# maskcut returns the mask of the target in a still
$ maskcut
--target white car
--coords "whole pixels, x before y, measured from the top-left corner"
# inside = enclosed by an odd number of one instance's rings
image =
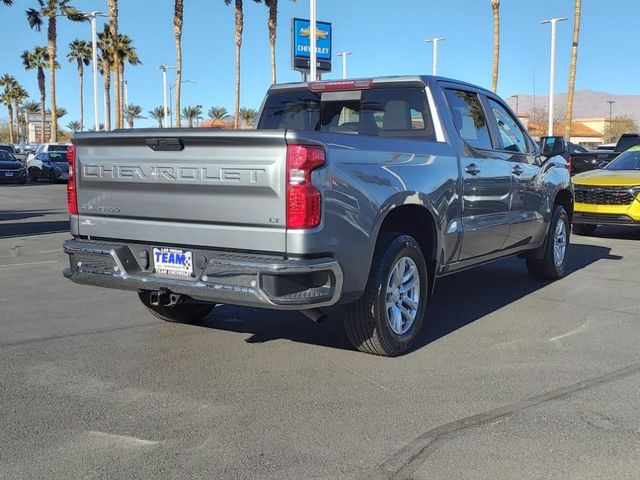
[[[66,153],[67,149],[72,144],[66,143],[47,143],[40,145],[34,153],[29,154],[27,158],[27,162],[29,162],[35,158],[38,154],[42,153],[55,152],[59,152]]]

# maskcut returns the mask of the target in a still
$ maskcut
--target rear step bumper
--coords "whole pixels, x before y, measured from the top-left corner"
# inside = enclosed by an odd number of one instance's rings
[[[287,310],[300,310],[324,307],[336,304],[340,298],[343,281],[342,269],[334,258],[293,259],[280,256],[247,254],[198,249],[193,249],[194,267],[194,277],[186,279],[155,274],[151,263],[150,254],[154,245],[145,245],[74,240],[64,241],[64,252],[69,255],[70,265],[63,275],[76,283],[125,290],[137,290],[160,291],[184,295],[201,301]]]

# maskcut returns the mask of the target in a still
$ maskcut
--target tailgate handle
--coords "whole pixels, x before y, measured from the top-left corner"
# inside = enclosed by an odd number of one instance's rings
[[[150,148],[155,151],[182,151],[184,148],[184,146],[181,139],[177,138],[147,138],[146,141],[146,145]]]

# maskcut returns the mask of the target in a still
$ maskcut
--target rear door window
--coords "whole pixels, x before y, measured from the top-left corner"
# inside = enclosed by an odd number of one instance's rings
[[[486,118],[477,94],[472,92],[454,89],[446,89],[445,93],[453,119],[454,126],[460,137],[463,140],[473,147],[481,149],[489,149],[493,148]]]
[[[435,132],[424,88],[376,88],[368,90],[349,92],[346,96],[349,100],[335,99],[336,95],[303,92],[292,94],[272,94],[267,99],[259,125],[259,129],[286,129],[335,133],[354,134],[435,140]]]

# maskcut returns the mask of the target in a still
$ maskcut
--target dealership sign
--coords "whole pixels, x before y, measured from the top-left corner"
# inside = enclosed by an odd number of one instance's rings
[[[298,71],[305,72],[310,71],[310,24],[309,20],[294,18],[292,20],[292,57],[293,69]],[[317,39],[316,43],[317,61],[317,70],[320,72],[331,72],[332,47],[332,31],[330,23],[322,22],[317,22]]]

